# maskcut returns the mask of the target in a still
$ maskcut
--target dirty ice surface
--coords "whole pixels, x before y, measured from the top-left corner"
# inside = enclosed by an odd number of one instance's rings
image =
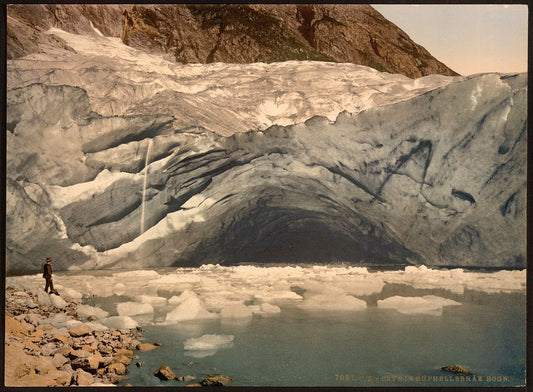
[[[151,374],[161,363],[168,363],[177,375],[220,373],[237,379],[232,385],[299,386],[375,386],[396,385],[391,376],[442,376],[441,367],[459,363],[485,378],[475,385],[494,386],[523,385],[525,369],[525,301],[526,271],[480,271],[457,269],[434,269],[410,266],[400,270],[370,271],[366,267],[309,265],[263,266],[233,266],[205,265],[198,268],[175,268],[161,270],[68,272],[55,274],[55,286],[62,295],[79,301],[78,316],[92,329],[143,327],[146,341],[163,343],[159,350],[137,353],[146,366],[140,368],[130,367],[128,383],[139,386],[158,385],[162,383]],[[40,275],[7,277],[6,285],[38,293],[40,303],[61,302],[43,292],[44,281]],[[71,327],[81,322],[58,312],[45,321],[59,327]],[[371,377],[373,382],[364,384],[338,380],[339,374]],[[429,381],[425,380],[407,385],[425,385],[464,386],[472,383]],[[169,381],[174,386],[183,385],[176,381]],[[506,376],[498,378],[492,382],[490,376]]]

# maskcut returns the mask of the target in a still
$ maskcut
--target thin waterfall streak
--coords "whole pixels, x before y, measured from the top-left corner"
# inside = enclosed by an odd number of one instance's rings
[[[153,141],[151,138],[148,142],[145,161],[144,175],[143,188],[142,198],[141,211],[140,234],[143,234],[144,230],[145,210],[145,204],[146,192],[148,176],[148,165],[149,165],[153,147]]]

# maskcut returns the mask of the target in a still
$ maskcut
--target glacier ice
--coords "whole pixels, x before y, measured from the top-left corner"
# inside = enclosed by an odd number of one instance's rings
[[[252,310],[243,304],[237,304],[235,305],[230,305],[223,307],[220,313],[220,317],[224,319],[244,319],[249,318],[253,316]]]
[[[206,309],[205,305],[201,299],[197,297],[190,297],[184,301],[173,310],[166,314],[166,321],[175,322],[198,320],[212,319],[218,317],[218,315],[210,312]]]
[[[350,64],[333,64],[307,61],[266,64],[173,64],[158,56],[141,53],[109,37],[76,35],[54,28],[48,33],[65,40],[75,51],[51,50],[8,61],[7,203],[10,221],[8,229],[8,270],[38,268],[36,250],[45,247],[58,249],[57,270],[110,267],[137,269],[199,264],[198,259],[222,264],[260,262],[327,262],[343,260],[351,262],[461,266],[525,267],[525,248],[527,75],[482,74],[466,78],[433,76],[414,80]],[[380,292],[381,281],[363,279],[348,293],[357,296]],[[154,148],[149,179],[142,175],[148,144]],[[138,227],[144,210],[147,230],[141,234]],[[95,296],[114,288],[91,288]],[[140,207],[146,178],[145,208]],[[160,279],[150,271],[146,279]],[[337,282],[345,290],[351,290],[341,281]],[[57,144],[64,146],[58,155]]]
[[[38,291],[37,296],[37,300],[40,305],[51,306],[52,304],[51,300],[50,295],[44,292],[40,291]]]
[[[261,132],[240,133],[224,138],[205,130],[190,132],[176,129],[165,119],[144,117],[98,118],[88,126],[80,122],[76,131],[87,140],[76,147],[75,156],[86,159],[82,167],[72,167],[71,179],[58,179],[57,170],[72,161],[72,157],[54,157],[53,169],[46,167],[49,186],[74,187],[77,180],[94,178],[100,165],[116,165],[118,172],[127,171],[132,176],[103,177],[101,182],[86,186],[95,190],[91,197],[49,205],[47,220],[58,214],[64,224],[69,254],[77,254],[73,266],[98,267],[113,264],[117,267],[141,268],[174,265],[179,256],[165,245],[173,240],[189,261],[197,259],[194,252],[206,252],[223,263],[259,261],[318,261],[328,257],[329,249],[335,249],[341,259],[382,263],[422,262],[439,265],[483,265],[487,260],[498,265],[519,266],[524,264],[524,246],[510,247],[515,238],[524,238],[524,161],[525,87],[511,86],[498,75],[492,74],[448,81],[446,85],[414,97],[354,114],[343,112],[333,121],[317,117],[288,127],[275,126]],[[64,111],[62,123],[91,114],[88,97],[77,89],[35,86],[15,90],[10,98],[13,119],[21,128],[16,135],[8,134],[12,151],[27,148],[24,119],[17,119],[16,112],[24,111],[26,96],[53,97],[56,108],[65,106],[60,100],[70,95],[80,97],[80,105]],[[151,129],[154,149],[164,162],[151,168],[146,204],[146,231],[141,236],[137,227],[141,217],[142,159],[147,137],[126,141],[125,130],[130,125],[140,133]],[[9,201],[15,204],[26,197],[15,183],[10,183]],[[93,123],[109,121],[101,138],[91,139]],[[136,151],[140,162],[128,168],[119,165]],[[466,105],[472,92],[481,90],[483,98],[474,106]],[[65,200],[70,191],[54,188],[51,198]],[[271,200],[260,209],[254,201],[243,209],[243,194],[246,200]],[[374,73],[370,77],[398,83],[393,76]],[[227,227],[236,216],[230,236],[213,229]],[[379,290],[379,282],[365,282],[367,292]],[[8,156],[12,168],[25,153]],[[93,255],[79,251],[79,247],[94,246]],[[201,250],[194,246],[204,240],[210,240]],[[319,70],[322,64],[304,64],[311,69]],[[278,66],[287,72],[292,65],[284,64]],[[229,254],[238,245],[243,252]],[[294,243],[291,247],[277,246],[285,242]],[[83,154],[90,149],[92,162]],[[462,148],[460,140],[471,140]],[[175,151],[176,144],[188,146]]]
[[[174,296],[169,299],[168,302],[169,305],[178,305],[180,304],[186,300],[192,298],[196,298],[198,297],[193,291],[189,290],[185,290],[178,296]]]
[[[49,297],[52,306],[61,309],[65,308],[68,304],[67,303],[64,299],[59,296],[54,294],[50,294]]]
[[[98,322],[110,328],[122,329],[127,328],[134,328],[140,325],[132,318],[128,316],[113,316],[111,317],[100,319]]]
[[[298,304],[299,308],[310,311],[337,311],[346,312],[364,310],[368,307],[366,301],[359,299],[349,295],[335,295],[335,296],[320,294],[312,294],[304,297],[304,300]]]
[[[158,296],[143,295],[139,295],[134,297],[134,300],[141,303],[145,304],[149,304],[155,307],[159,306],[163,306],[167,304],[169,300],[167,298]]]
[[[234,337],[233,335],[221,335],[207,334],[197,338],[191,338],[187,339],[184,343],[184,349],[192,351],[217,350],[223,348],[231,347],[233,345]]]
[[[448,306],[457,306],[462,304],[453,300],[431,295],[427,296],[417,297],[411,297],[395,296],[387,298],[383,300],[378,300],[377,304],[378,308],[389,309],[393,309],[404,314],[416,314],[420,313],[438,316],[442,314],[443,307]]]
[[[96,319],[101,319],[107,317],[109,313],[99,308],[84,304],[81,304],[77,306],[77,312],[80,317],[85,318],[93,317]]]
[[[98,322],[92,321],[94,322],[89,322],[83,323],[91,329],[91,331],[104,331],[109,328],[108,327]]]

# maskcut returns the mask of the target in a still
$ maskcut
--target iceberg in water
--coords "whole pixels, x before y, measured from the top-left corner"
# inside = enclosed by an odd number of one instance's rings
[[[89,305],[82,304],[78,305],[77,310],[78,316],[85,318],[93,317],[96,319],[100,319],[104,318],[108,316],[108,312],[101,309],[97,307],[90,306],[90,305]]]
[[[210,312],[206,309],[205,305],[201,299],[197,297],[191,297],[182,302],[182,303],[173,310],[166,315],[166,321],[174,321],[176,322],[194,320],[211,319],[219,317],[217,315]]]
[[[123,329],[136,328],[139,324],[135,320],[128,316],[114,316],[100,320],[99,321],[100,323],[110,328]]]
[[[457,306],[462,304],[453,300],[431,295],[421,297],[411,297],[395,296],[387,298],[383,300],[378,300],[377,303],[378,308],[387,309],[393,309],[404,314],[420,314],[420,313],[432,315],[442,315],[443,306]]]
[[[193,338],[187,339],[184,343],[184,349],[192,351],[215,350],[231,347],[233,345],[234,335],[221,335],[207,334],[197,338]]]
[[[349,295],[343,295],[333,296],[321,294],[315,294],[313,295],[305,296],[303,301],[298,305],[299,308],[310,311],[341,311],[346,312],[364,310],[368,307],[366,301],[354,297]]]

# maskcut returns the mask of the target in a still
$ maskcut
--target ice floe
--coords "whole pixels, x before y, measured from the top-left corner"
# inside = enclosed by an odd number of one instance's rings
[[[221,335],[207,334],[197,338],[193,338],[187,339],[184,343],[184,349],[193,351],[212,350],[217,350],[223,348],[231,347],[233,345],[234,335]]]
[[[179,322],[183,321],[198,320],[218,318],[218,315],[210,312],[206,309],[205,305],[201,299],[197,297],[191,297],[184,301],[173,310],[167,313],[166,318],[166,322],[172,321]]]
[[[134,319],[128,316],[113,316],[99,320],[99,324],[100,323],[110,328],[122,329],[123,328],[134,328],[140,325]]]
[[[432,315],[441,315],[444,306],[457,306],[462,304],[453,300],[431,295],[427,295],[429,296],[415,297],[392,296],[383,300],[378,300],[377,304],[378,308],[387,309],[393,309],[404,314],[415,314],[422,313]]]

